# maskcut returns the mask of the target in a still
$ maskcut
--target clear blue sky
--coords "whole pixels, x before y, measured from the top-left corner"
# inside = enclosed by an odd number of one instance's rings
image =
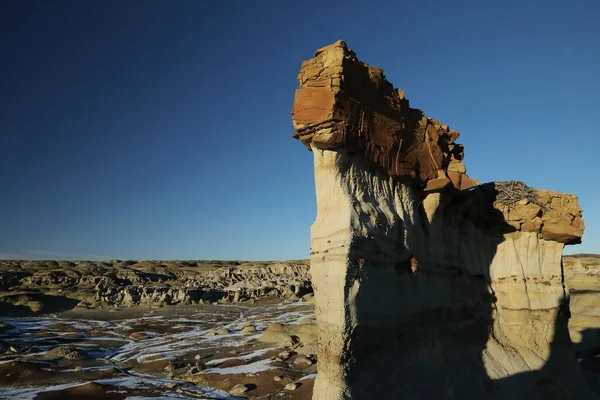
[[[52,1],[4,0],[0,9],[0,258],[87,259],[293,259],[309,257],[309,228],[316,214],[311,154],[294,138],[290,116],[299,65],[319,48],[341,38],[368,64],[382,67],[391,83],[406,90],[412,105],[461,132],[469,175],[481,181],[520,179],[532,186],[579,194],[587,227],[582,245],[568,248],[567,252],[600,252],[600,152],[600,3],[596,1],[410,1],[368,2],[308,1],[96,0]]]

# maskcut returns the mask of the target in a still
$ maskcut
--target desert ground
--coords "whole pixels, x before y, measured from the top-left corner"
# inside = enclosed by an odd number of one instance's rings
[[[0,398],[23,399],[147,399],[151,398],[222,399],[245,397],[264,399],[309,399],[316,372],[316,330],[310,285],[303,281],[306,265],[296,262],[262,264],[211,262],[111,262],[105,263],[5,262],[1,271],[2,289],[0,296]],[[268,269],[272,280],[265,279]]]
[[[201,261],[140,262],[130,261],[93,262],[5,261],[0,272],[0,398],[20,399],[229,399],[242,398],[265,399],[310,399],[318,366],[313,295],[308,276],[308,263],[303,261],[260,263]],[[600,341],[594,327],[600,315],[600,303],[597,290],[600,286],[600,255],[580,255],[564,257],[565,275],[571,298],[570,328],[579,363],[589,383],[600,394]]]

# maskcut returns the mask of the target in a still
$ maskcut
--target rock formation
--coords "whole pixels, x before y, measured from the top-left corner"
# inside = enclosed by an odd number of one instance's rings
[[[302,64],[293,109],[295,135],[313,152],[318,215],[311,228],[311,272],[319,333],[318,374],[312,399],[382,399],[476,399],[589,398],[591,394],[575,361],[567,330],[568,313],[561,262],[563,246],[580,241],[584,229],[576,196],[531,189],[518,181],[480,185],[466,174],[462,145],[455,143],[459,133],[411,107],[402,90],[393,88],[380,69],[361,63],[344,42],[340,41],[317,51],[314,58]]]
[[[39,261],[0,261],[0,314],[52,312],[57,308],[73,307],[78,304],[83,307],[110,306],[126,307],[139,305],[156,306],[221,301],[236,302],[270,296],[297,299],[312,291],[309,276],[307,261],[257,262],[198,261],[123,261],[115,260],[100,262]]]
[[[571,338],[577,353],[577,358],[584,372],[584,376],[596,393],[600,393],[600,380],[598,376],[600,370],[600,255],[580,254],[563,258],[565,281],[569,292],[571,317],[568,325]]]
[[[566,285],[569,291],[571,317],[569,321],[569,329],[571,337],[576,349],[584,353],[591,351],[596,355],[600,353],[600,256],[582,254],[574,256],[567,256],[563,258]]]

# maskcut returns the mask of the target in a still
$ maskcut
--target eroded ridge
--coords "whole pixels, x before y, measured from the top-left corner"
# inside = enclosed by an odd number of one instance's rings
[[[561,261],[563,245],[580,242],[583,232],[582,211],[575,196],[501,182],[481,185],[467,176],[463,161],[463,147],[455,142],[459,133],[410,107],[403,92],[386,81],[381,69],[361,63],[342,40],[316,51],[315,58],[303,63],[293,109],[295,134],[314,154],[317,217],[311,228],[311,272],[319,333],[319,364],[313,399],[322,400],[379,398],[388,399],[471,398],[475,399],[590,398],[591,394],[577,365],[567,331],[568,312]]]

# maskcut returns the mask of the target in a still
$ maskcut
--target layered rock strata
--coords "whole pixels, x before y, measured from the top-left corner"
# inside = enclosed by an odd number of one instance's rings
[[[311,271],[319,333],[319,371],[312,399],[367,399],[376,394],[378,399],[474,398],[478,399],[587,398],[591,396],[574,357],[566,326],[568,315],[561,261],[563,245],[580,241],[584,228],[576,196],[532,190],[524,185],[505,183],[480,185],[465,174],[463,147],[455,142],[459,133],[409,107],[402,90],[393,88],[380,69],[363,64],[341,40],[317,51],[314,58],[303,63],[293,109],[295,135],[313,152],[318,215],[311,228]]]
[[[310,283],[308,263],[304,261],[259,262],[193,261],[113,261],[99,262],[39,261],[0,261],[0,315],[29,310],[35,312],[51,311],[60,301],[66,305],[79,304],[86,307],[109,306],[125,307],[142,305],[155,306],[221,301],[236,302],[264,297],[299,298],[312,291]]]
[[[565,256],[563,260],[566,284],[569,291],[571,317],[569,321],[569,329],[572,340],[577,350],[584,354],[592,351],[595,355],[600,354],[600,255],[593,255],[582,254],[574,256]]]

